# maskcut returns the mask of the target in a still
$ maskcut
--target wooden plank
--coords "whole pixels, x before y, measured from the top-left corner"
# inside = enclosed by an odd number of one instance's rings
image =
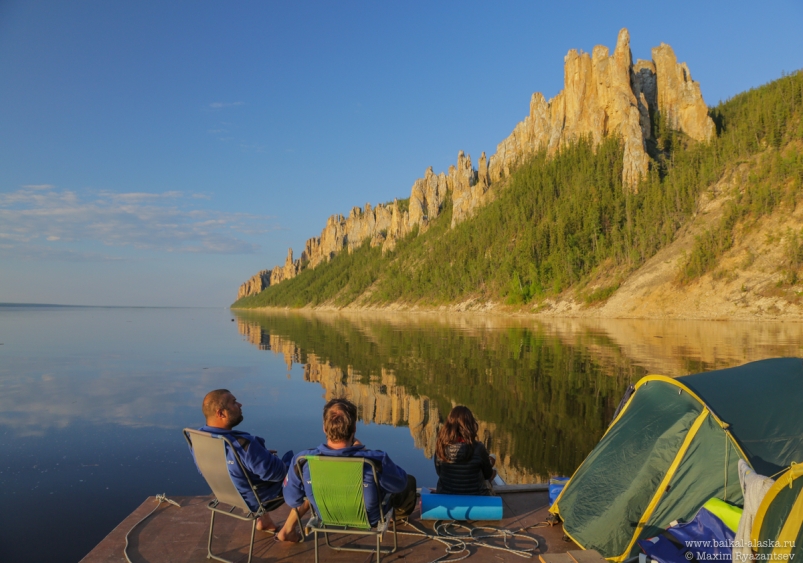
[[[494,484],[493,489],[496,494],[506,493],[544,492],[548,492],[548,484],[544,483],[538,483],[534,484],[524,484],[508,485],[504,484],[498,485]],[[420,487],[415,490],[420,495],[421,493],[421,489]],[[431,492],[434,492],[434,489],[430,489]]]
[[[548,484],[543,483],[541,484],[532,484],[510,485],[495,485],[493,488],[494,492],[498,494],[507,493],[540,492],[548,491]]]
[[[567,553],[575,563],[607,563],[606,559],[596,550],[572,550]]]
[[[539,555],[540,563],[574,563],[574,560],[566,553],[553,553],[544,553]]]
[[[134,528],[130,535],[129,555],[134,563],[143,563],[149,561],[169,561],[173,563],[208,563],[206,548],[211,512],[206,508],[211,496],[203,497],[170,497],[180,503],[181,508],[163,504],[149,517]],[[495,522],[490,524],[514,531],[523,529],[523,534],[537,539],[540,545],[536,553],[547,551],[549,557],[555,557],[556,553],[578,548],[575,544],[564,541],[562,526],[540,527],[547,515],[547,494],[542,492],[524,492],[517,494],[506,494],[501,497],[505,505],[505,517],[501,523]],[[83,559],[83,563],[126,563],[123,554],[125,536],[131,528],[152,510],[156,501],[151,496],[118,526]],[[253,563],[314,563],[314,546],[312,540],[299,544],[278,543],[268,534],[257,532]],[[235,561],[246,561],[251,526],[247,523],[221,517],[216,519],[214,550]],[[399,551],[382,559],[383,563],[426,563],[444,555],[445,545],[413,535],[399,535]],[[522,558],[511,553],[470,545],[470,561],[474,563],[520,563]],[[324,550],[321,559],[327,563],[353,563],[356,559],[354,553],[329,550],[320,538],[320,547]],[[435,533],[430,523],[418,520],[416,511],[410,521],[419,532]],[[272,514],[274,521],[280,525],[289,514],[289,507],[283,506]],[[533,548],[532,540],[515,539],[512,547]],[[398,523],[400,532],[415,533],[414,527]],[[341,545],[345,538],[336,534],[333,540],[336,545]],[[549,563],[576,563],[566,555],[563,560]],[[386,533],[383,544],[387,545],[393,540]]]

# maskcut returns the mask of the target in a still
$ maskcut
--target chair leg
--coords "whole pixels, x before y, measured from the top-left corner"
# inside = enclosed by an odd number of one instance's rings
[[[315,563],[319,563],[318,552],[318,534],[317,529],[314,533],[315,559]]]
[[[213,531],[216,513],[212,510],[208,543],[208,550],[207,559],[212,559],[223,562],[228,563],[234,563],[229,560],[213,554],[211,549],[213,538]],[[255,519],[252,526],[251,546],[250,546],[248,563],[250,563],[251,559],[251,554],[253,547],[254,534],[256,522]]]
[[[376,557],[377,563],[381,563],[381,537],[378,533],[376,536],[376,549],[377,549],[376,553]]]
[[[210,511],[212,512],[211,519],[209,534],[208,543],[208,552],[207,559],[212,558],[213,556],[211,549],[213,534],[213,530],[215,518],[215,511]]]
[[[300,538],[299,543],[303,543],[306,539],[307,532],[302,521],[301,516],[297,508],[291,508],[295,513],[300,534]]]
[[[249,548],[249,552],[248,556],[247,563],[251,563],[252,555],[254,544],[255,533],[256,527],[257,517],[253,521],[250,541]]]

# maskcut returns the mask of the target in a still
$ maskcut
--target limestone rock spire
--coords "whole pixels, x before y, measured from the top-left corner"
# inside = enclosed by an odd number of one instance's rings
[[[662,43],[658,47],[652,48],[652,57],[655,64],[657,83],[657,100],[658,110],[665,114],[669,127],[683,132],[699,141],[708,141],[715,135],[715,127],[713,121],[708,115],[708,108],[703,100],[699,83],[692,80],[691,74],[685,62],[678,64],[674,51],[669,45]]]
[[[308,240],[301,258],[294,262],[290,251],[284,266],[260,272],[240,287],[238,298],[257,293],[266,287],[298,275],[303,266],[313,267],[345,250],[350,252],[367,240],[386,251],[393,249],[397,241],[418,227],[422,233],[440,214],[448,193],[452,201],[452,227],[468,218],[494,198],[504,179],[529,157],[540,151],[553,155],[562,148],[583,138],[589,138],[595,147],[607,137],[618,136],[624,147],[622,180],[626,189],[638,189],[638,181],[647,174],[650,160],[646,150],[646,141],[651,138],[655,117],[663,116],[671,128],[678,130],[699,141],[708,141],[715,135],[715,128],[702,97],[699,84],[693,81],[687,63],[678,63],[672,47],[662,43],[652,50],[652,61],[640,60],[633,64],[628,29],[619,30],[613,55],[606,46],[595,46],[590,54],[571,48],[564,59],[564,89],[549,101],[540,93],[532,94],[528,114],[497,147],[490,159],[483,152],[475,171],[470,157],[461,150],[447,173],[436,174],[429,166],[424,176],[413,183],[409,200],[352,209],[347,218],[340,215],[331,216],[320,236]]]

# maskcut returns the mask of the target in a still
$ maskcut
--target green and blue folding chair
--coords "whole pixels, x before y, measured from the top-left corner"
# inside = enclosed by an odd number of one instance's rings
[[[379,469],[376,463],[371,460],[359,457],[299,456],[296,462],[295,471],[303,480],[303,465],[307,464],[309,471],[309,479],[315,504],[311,503],[313,515],[305,528],[314,532],[315,552],[315,562],[318,563],[318,534],[322,532],[328,547],[340,551],[375,552],[379,563],[382,554],[392,554],[398,549],[394,510],[389,501],[390,495],[386,495],[380,505],[380,518],[375,527],[371,527],[365,505],[363,476],[365,463],[371,467],[378,498],[381,491],[378,480]],[[329,533],[350,534],[365,536],[374,535],[376,539],[376,547],[337,547],[330,544]],[[387,530],[392,523],[393,547],[382,547],[381,542],[384,534]]]

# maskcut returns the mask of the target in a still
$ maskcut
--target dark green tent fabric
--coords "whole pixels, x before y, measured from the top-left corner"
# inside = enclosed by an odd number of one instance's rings
[[[653,537],[668,527],[671,522],[680,517],[687,521],[691,519],[687,515],[694,515],[707,500],[715,496],[732,504],[743,505],[743,497],[738,475],[738,462],[740,455],[732,441],[726,437],[720,426],[713,417],[708,416],[701,426],[690,445],[655,510],[643,529],[641,537]],[[701,457],[705,459],[704,467],[700,462]],[[727,476],[724,472],[727,463]]]
[[[576,472],[551,510],[559,514],[567,534],[585,549],[596,549],[606,557],[621,561],[636,551],[635,540],[655,535],[675,519],[689,520],[709,498],[716,497],[738,504],[743,502],[738,477],[737,463],[743,454],[761,467],[782,466],[796,460],[803,460],[803,360],[790,358],[762,361],[735,368],[672,379],[661,376],[649,376],[641,380],[623,412]]]
[[[635,539],[653,536],[676,518],[690,518],[711,496],[728,497],[737,501],[741,500],[737,466],[739,453],[732,441],[702,403],[671,381],[644,379],[640,383],[623,413],[574,475],[556,504],[564,524],[564,531],[583,547],[596,549],[606,557],[624,559],[635,549]]]
[[[794,462],[803,462],[803,358],[777,358],[752,362],[738,367],[686,376],[677,379],[698,394],[720,418],[731,425],[730,430],[747,455],[756,472],[765,475],[773,475]]]

